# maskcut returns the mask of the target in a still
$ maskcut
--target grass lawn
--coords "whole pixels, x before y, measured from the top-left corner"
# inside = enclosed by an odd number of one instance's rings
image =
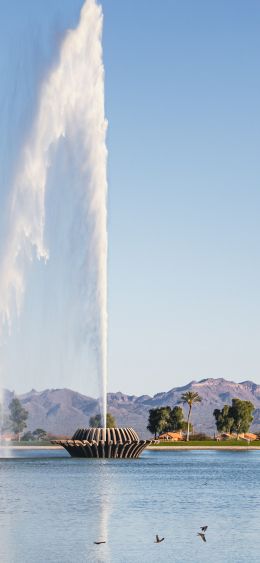
[[[152,444],[155,446],[174,446],[178,447],[189,446],[211,446],[215,447],[232,446],[242,446],[247,447],[248,445],[245,440],[223,440],[219,442],[215,440],[205,440],[196,441],[190,440],[189,442],[183,441],[174,442],[170,441],[162,441],[158,443]],[[257,440],[250,442],[249,446],[260,446],[260,440]]]
[[[242,446],[246,448],[248,445],[245,440],[222,440],[220,443],[215,440],[191,440],[188,442],[184,441],[174,442],[169,440],[167,441],[162,441],[151,445],[156,447],[165,446],[183,447],[188,446],[210,446],[214,447],[233,446]],[[0,445],[9,447],[24,446],[32,446],[30,447],[39,446],[43,446],[48,447],[52,446],[51,442],[47,441],[38,441],[13,441]],[[250,443],[250,446],[260,446],[260,440],[255,440]]]

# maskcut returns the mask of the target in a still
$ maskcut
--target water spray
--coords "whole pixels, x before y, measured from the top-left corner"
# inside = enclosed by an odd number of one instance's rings
[[[106,137],[107,123],[104,111],[104,73],[101,44],[103,20],[102,10],[95,0],[86,0],[82,8],[78,27],[67,32],[61,45],[58,64],[50,72],[42,84],[37,111],[30,133],[22,150],[11,190],[9,210],[9,226],[3,249],[0,265],[0,338],[7,328],[11,331],[14,320],[21,314],[26,288],[26,280],[31,263],[37,260],[48,261],[51,251],[47,246],[45,239],[46,209],[46,185],[55,147],[65,138],[80,148],[80,167],[77,171],[83,196],[83,205],[86,209],[86,221],[90,221],[91,227],[88,241],[91,254],[93,317],[90,321],[94,324],[96,360],[101,400],[101,413],[104,427],[106,423],[107,363],[107,249],[108,245],[107,228],[107,158]],[[87,277],[84,271],[80,275]]]

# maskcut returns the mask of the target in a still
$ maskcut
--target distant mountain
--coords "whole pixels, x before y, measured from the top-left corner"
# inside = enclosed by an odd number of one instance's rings
[[[148,395],[137,396],[124,394],[120,392],[114,393],[108,393],[108,409],[116,419],[118,426],[133,426],[142,437],[147,436],[148,432],[146,429],[149,409],[165,405],[174,406],[179,403],[182,393],[190,390],[198,392],[202,399],[202,403],[193,406],[192,421],[196,432],[204,432],[212,434],[215,430],[215,423],[213,412],[215,408],[222,408],[224,404],[231,404],[232,398],[236,397],[245,400],[251,401],[255,405],[254,420],[251,429],[260,431],[260,386],[250,381],[237,383],[220,378],[218,379],[204,379],[198,382],[193,381],[182,387],[176,387],[167,392],[161,392],[152,397]],[[72,435],[77,427],[87,427],[89,423],[89,417],[99,412],[99,405],[97,400],[68,389],[50,389],[39,392],[33,389],[28,393],[18,396],[23,405],[29,411],[28,426],[29,431],[40,427],[54,434]],[[13,396],[12,392],[4,390],[4,401],[6,408]]]

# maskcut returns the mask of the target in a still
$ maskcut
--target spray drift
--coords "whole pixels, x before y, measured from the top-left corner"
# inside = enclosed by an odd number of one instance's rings
[[[26,287],[26,282],[31,263],[38,259],[47,262],[51,257],[51,250],[46,241],[46,193],[49,173],[59,146],[64,143],[74,155],[76,164],[75,185],[71,185],[71,191],[81,206],[81,232],[82,223],[86,225],[85,234],[80,244],[86,244],[86,249],[82,248],[78,268],[79,285],[89,288],[83,293],[85,299],[89,301],[88,306],[82,303],[82,310],[89,316],[81,324],[83,334],[90,328],[102,404],[102,416],[104,426],[106,419],[107,364],[107,186],[106,168],[107,164],[106,134],[107,124],[104,113],[104,75],[101,40],[103,19],[101,9],[94,0],[87,0],[82,9],[78,27],[67,32],[60,49],[59,61],[45,79],[41,89],[37,112],[28,138],[22,150],[11,190],[9,213],[9,226],[3,248],[0,266],[0,324],[2,336],[7,327],[10,332],[15,319],[22,311]],[[76,217],[73,224],[77,224]]]

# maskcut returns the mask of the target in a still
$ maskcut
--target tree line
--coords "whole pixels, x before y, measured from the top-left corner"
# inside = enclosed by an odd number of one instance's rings
[[[186,440],[189,441],[191,426],[191,418],[192,408],[195,403],[200,403],[202,399],[197,392],[188,391],[182,395],[179,403],[188,406],[187,422],[184,417],[183,409],[178,405],[172,408],[168,406],[163,406],[149,410],[149,415],[147,429],[154,435],[155,439],[161,434],[167,432],[173,432],[182,430],[186,430]],[[231,405],[226,405],[221,409],[215,409],[213,413],[215,420],[218,432],[236,433],[237,437],[242,433],[246,433],[249,431],[253,418],[254,405],[249,401],[245,401],[234,397]]]
[[[28,412],[22,405],[18,398],[14,397],[8,406],[9,414],[2,414],[1,417],[2,421],[1,428],[2,432],[11,432],[15,435],[17,440],[29,441],[38,440],[43,440],[47,438],[47,433],[43,428],[38,428],[33,431],[28,431],[23,434],[24,431],[27,427]],[[89,423],[91,427],[101,427],[101,415],[98,414],[90,417]],[[109,413],[107,413],[106,427],[109,428],[116,427],[116,419]]]
[[[190,421],[193,404],[201,402],[201,397],[195,392],[190,391],[183,394],[179,402],[188,405],[188,411],[187,422],[184,418],[183,409],[177,405],[172,408],[168,406],[151,409],[149,411],[149,415],[147,429],[153,434],[155,438],[163,432],[171,432],[183,430],[187,430],[187,441],[189,440],[190,430],[192,425]]]
[[[39,440],[44,440],[47,436],[47,432],[40,428],[38,428],[31,432],[27,432],[22,436],[23,431],[27,428],[28,411],[24,408],[18,398],[14,397],[10,403],[8,407],[9,411],[9,415],[2,413],[2,432],[6,432],[11,431],[16,437],[19,442],[21,439],[21,436],[24,441]]]
[[[187,421],[185,418],[183,410],[181,406],[177,405],[172,408],[169,406],[163,406],[149,410],[149,415],[147,428],[156,438],[161,434],[165,432],[186,431],[186,440],[189,441],[190,431],[192,429],[191,418],[192,408],[194,404],[201,403],[202,399],[197,392],[188,391],[182,395],[179,403],[188,406]],[[213,412],[218,432],[231,433],[239,434],[248,432],[250,428],[253,418],[254,405],[249,401],[233,398],[231,405],[226,405],[221,409],[215,409]],[[47,432],[39,427],[32,432],[27,432],[22,435],[27,426],[28,412],[22,405],[18,398],[14,397],[9,405],[9,415],[2,415],[2,431],[12,431],[20,442],[21,437],[24,441],[37,440],[44,440],[47,436]],[[101,427],[101,415],[90,416],[89,423],[91,427]],[[106,427],[116,427],[116,419],[109,413],[107,413]]]
[[[217,430],[220,432],[232,433],[236,433],[238,437],[239,433],[246,433],[248,432],[253,421],[253,417],[254,405],[249,401],[241,400],[237,398],[233,398],[231,406],[225,404],[221,411],[219,408],[214,410],[213,414],[215,418]]]

